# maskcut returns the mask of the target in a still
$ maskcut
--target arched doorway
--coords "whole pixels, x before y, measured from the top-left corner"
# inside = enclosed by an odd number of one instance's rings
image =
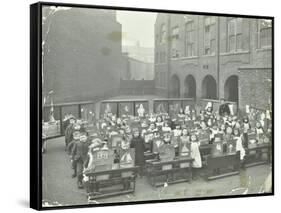
[[[185,84],[184,97],[187,98],[196,98],[196,83],[195,79],[192,75],[188,75],[185,79],[184,84]]]
[[[225,80],[224,91],[224,98],[229,101],[238,102],[239,97],[238,86],[238,76],[234,75],[228,77],[226,81]]]
[[[203,80],[202,85],[202,98],[211,99],[217,99],[217,84],[215,79],[211,75],[207,75]]]
[[[180,96],[180,81],[178,76],[177,75],[173,75],[170,81],[170,89],[169,93],[171,98],[179,98]]]

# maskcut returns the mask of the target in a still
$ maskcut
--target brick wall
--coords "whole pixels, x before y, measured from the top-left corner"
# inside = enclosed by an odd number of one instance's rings
[[[251,106],[263,109],[267,109],[271,101],[272,95],[271,88],[272,90],[271,83],[271,75],[272,71],[271,69],[263,68],[256,69],[248,68],[244,68],[239,70],[239,92],[240,100],[239,104],[242,111],[245,111],[245,105],[251,105]]]
[[[154,94],[155,92],[155,85],[154,80],[120,80],[120,94],[127,95],[139,95],[150,94]]]
[[[93,100],[97,96],[102,96],[112,92],[119,88],[120,74],[124,69],[125,65],[121,52],[121,25],[115,19],[114,11],[105,12],[101,10],[81,8],[73,8],[69,10],[58,11],[51,17],[48,25],[43,25],[43,32],[48,32],[46,38],[44,47],[43,70],[44,76],[43,93],[48,93],[48,91],[53,90],[54,103],[61,102]]]
[[[170,59],[170,70],[168,64],[168,60],[164,63],[159,63],[159,60],[155,60],[155,72],[156,92],[167,96],[168,90],[168,84],[172,82],[172,78],[176,75],[180,80],[180,96],[184,98],[186,89],[186,78],[190,75],[194,77],[196,84],[196,99],[204,98],[206,91],[206,85],[203,83],[206,76],[212,76],[216,83],[217,88],[217,97],[224,98],[234,98],[229,96],[230,88],[234,85],[242,85],[251,77],[251,73],[241,75],[238,70],[248,67],[250,70],[255,68],[259,69],[264,68],[269,72],[271,72],[272,57],[271,52],[272,50],[270,46],[266,48],[259,48],[257,45],[257,27],[258,19],[243,18],[241,28],[242,35],[241,42],[242,49],[237,50],[233,52],[229,52],[228,29],[228,17],[219,17],[220,27],[219,41],[220,46],[219,65],[219,75],[218,72],[217,42],[218,30],[218,21],[217,17],[215,18],[214,29],[215,46],[213,55],[204,55],[204,16],[188,15],[194,22],[194,31],[195,52],[193,56],[186,57],[185,52],[185,29],[186,19],[185,15],[179,14],[159,14],[156,20],[155,27],[155,35],[159,35],[163,24],[170,26],[171,29],[166,31],[171,33],[172,27],[179,26],[179,37],[175,46],[178,47],[179,57]],[[244,85],[240,88],[235,87],[235,91],[238,97],[239,106],[244,107],[245,102],[239,98],[246,100],[250,94]],[[164,51],[169,51],[169,41],[171,41],[171,36],[167,35],[167,43],[161,44],[156,40],[160,38],[155,36],[155,57],[159,56],[159,52]],[[166,83],[160,87],[159,82],[160,75],[165,75]],[[261,93],[260,99],[267,99],[266,93]],[[255,78],[263,78],[264,73],[258,72],[262,75]],[[243,71],[246,73],[248,69]],[[233,81],[229,81],[231,78]],[[245,87],[245,93],[243,90]]]

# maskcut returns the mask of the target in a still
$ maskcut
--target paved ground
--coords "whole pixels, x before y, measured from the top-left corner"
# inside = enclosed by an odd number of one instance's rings
[[[211,196],[226,195],[259,193],[260,189],[271,169],[269,165],[263,165],[249,168],[245,171],[241,171],[240,175],[225,178],[208,182],[200,178],[197,180],[190,183],[183,183],[171,185],[164,187],[152,188],[147,182],[146,178],[137,178],[136,190],[134,194],[111,197],[111,198],[97,200],[97,203],[118,202],[130,201],[149,200],[167,199],[189,197]],[[70,163],[67,155],[64,150],[64,138],[51,139],[47,143],[47,153],[43,155],[43,200],[49,202],[45,205],[53,204],[70,205],[87,204],[87,198],[85,190],[77,189],[76,184],[76,179],[71,178],[72,171],[70,167]]]

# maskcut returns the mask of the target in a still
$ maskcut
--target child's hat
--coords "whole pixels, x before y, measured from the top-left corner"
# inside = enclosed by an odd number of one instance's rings
[[[74,131],[73,133],[73,137],[77,137],[80,136],[80,132],[78,131]]]
[[[76,124],[75,126],[74,124],[74,130],[80,130],[80,125]]]

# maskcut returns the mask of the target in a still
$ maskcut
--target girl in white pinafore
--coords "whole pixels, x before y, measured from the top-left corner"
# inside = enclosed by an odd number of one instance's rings
[[[194,160],[192,163],[192,167],[194,168],[193,171],[193,179],[196,179],[197,177],[198,170],[197,172],[197,170],[202,167],[201,154],[200,156],[199,145],[200,145],[198,141],[197,136],[193,134],[190,139],[191,143],[191,158],[195,159]]]
[[[245,150],[243,146],[242,139],[242,137],[241,137],[239,129],[235,128],[233,131],[234,139],[236,139],[236,151],[240,151],[240,160],[243,161],[244,159],[245,154]]]

